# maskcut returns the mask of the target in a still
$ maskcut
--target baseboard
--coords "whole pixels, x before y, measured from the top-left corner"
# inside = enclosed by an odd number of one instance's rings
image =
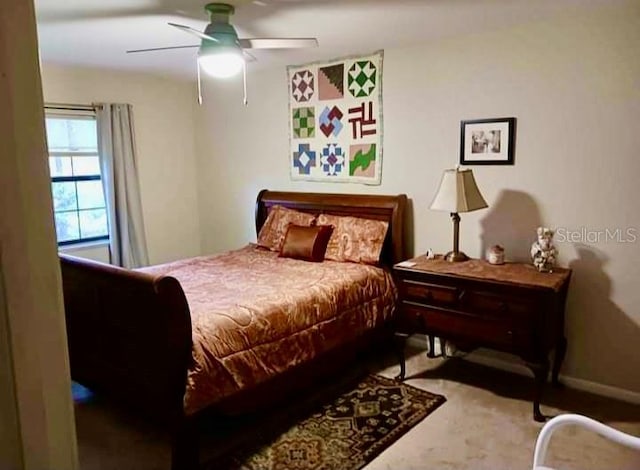
[[[562,374],[558,377],[562,383],[571,388],[634,404],[640,404],[640,392],[633,391],[599,383]],[[531,371],[527,367],[522,364],[496,357],[489,356],[479,351],[474,351],[464,356],[464,359],[474,363],[490,367],[525,376],[532,376]],[[428,343],[425,336],[419,335],[413,335],[408,340],[408,344],[424,349],[428,349]],[[435,343],[435,349],[439,352],[440,346],[437,337]]]

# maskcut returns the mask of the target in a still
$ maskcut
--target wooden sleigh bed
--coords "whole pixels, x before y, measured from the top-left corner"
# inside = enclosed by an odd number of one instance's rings
[[[198,467],[198,448],[196,422],[204,409],[188,410],[185,404],[194,352],[192,315],[185,291],[177,279],[153,268],[148,272],[129,270],[60,254],[72,380],[170,426],[173,433],[172,468],[184,470]],[[260,231],[272,207],[280,206],[306,213],[339,215],[386,221],[388,228],[380,259],[383,269],[389,270],[391,265],[405,258],[404,231],[406,196],[357,195],[280,192],[264,190],[258,194],[255,213],[256,231]],[[391,341],[390,322],[386,321],[297,364],[266,380],[227,393],[219,400],[212,400],[206,410],[223,412],[255,407],[293,389],[308,386],[316,378],[331,371],[336,364],[343,364],[376,341]]]

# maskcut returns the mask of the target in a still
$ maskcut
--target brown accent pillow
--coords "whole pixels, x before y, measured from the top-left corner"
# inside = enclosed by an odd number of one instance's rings
[[[378,265],[388,226],[388,222],[379,220],[368,219],[346,216],[340,216],[325,214],[320,214],[317,220],[317,225],[332,225],[334,229],[328,244],[325,255],[325,259],[339,261],[345,261]]]
[[[325,253],[329,239],[334,227],[327,225],[322,225],[307,227],[293,224],[289,224],[279,256],[315,262],[323,262]]]
[[[271,209],[258,235],[257,241],[257,245],[268,249],[272,251],[280,252],[286,232],[290,223],[303,226],[312,226],[315,220],[314,215],[301,212],[277,205],[274,205]]]

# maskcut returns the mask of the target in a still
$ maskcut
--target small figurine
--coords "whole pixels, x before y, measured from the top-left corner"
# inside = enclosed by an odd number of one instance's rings
[[[430,248],[429,248],[426,253],[426,258],[430,260],[433,259],[435,259],[435,255],[434,251]]]
[[[499,245],[494,245],[487,250],[487,260],[490,264],[495,265],[500,265],[504,264],[505,260],[505,252],[503,247]]]
[[[554,231],[546,227],[537,227],[537,241],[532,244],[531,253],[533,264],[539,272],[552,272],[553,268],[555,265],[558,251],[553,244],[553,239]]]

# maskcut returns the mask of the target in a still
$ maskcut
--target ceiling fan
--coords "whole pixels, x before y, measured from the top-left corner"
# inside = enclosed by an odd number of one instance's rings
[[[174,23],[167,23],[172,26],[201,39],[200,44],[194,45],[161,47],[146,49],[127,50],[128,53],[152,52],[165,50],[191,48],[199,48],[197,60],[198,100],[202,104],[202,96],[200,78],[201,69],[212,76],[220,78],[231,77],[243,70],[244,98],[244,103],[247,104],[246,84],[246,61],[252,61],[257,60],[245,50],[250,49],[279,49],[317,47],[318,43],[317,38],[239,38],[234,27],[230,22],[230,16],[236,11],[233,5],[222,3],[208,3],[204,8],[209,15],[210,22],[203,32],[187,26]]]

